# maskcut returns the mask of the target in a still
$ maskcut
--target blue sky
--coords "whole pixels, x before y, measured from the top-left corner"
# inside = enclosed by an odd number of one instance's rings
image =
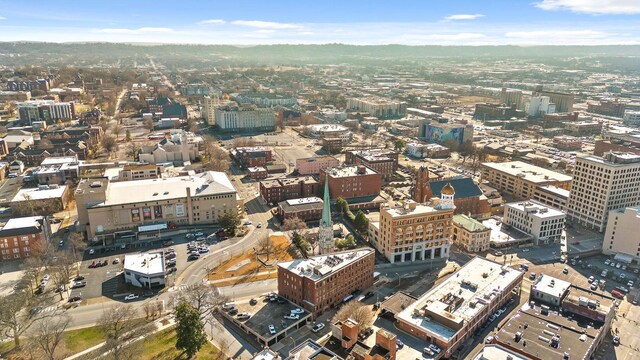
[[[66,42],[89,41],[224,44],[332,43],[365,44],[384,44],[497,45],[506,44],[529,45],[559,45],[640,44],[640,0],[385,0],[325,0],[262,0],[138,1],[134,0],[88,1],[13,1],[0,0],[0,41],[33,41]]]

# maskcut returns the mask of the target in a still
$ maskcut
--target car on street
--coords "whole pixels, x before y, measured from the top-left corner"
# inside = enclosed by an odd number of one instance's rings
[[[112,264],[119,264],[120,260],[119,258],[115,258],[112,262]]]
[[[187,239],[191,239],[195,237],[196,236],[192,233],[187,233],[189,234],[186,234],[185,238]]]
[[[396,342],[396,344],[398,349],[402,349],[404,347],[404,343],[399,339],[397,337]]]
[[[139,298],[139,295],[131,293],[127,295],[126,295],[124,299],[126,301],[134,300]]]
[[[496,256],[502,256],[503,254],[503,252],[499,251],[497,251],[493,254]]]
[[[85,282],[87,281],[75,281],[72,286],[71,288],[74,289],[78,288],[85,287],[87,283]]]
[[[64,247],[64,241],[62,240],[60,241],[59,242],[59,247],[62,247],[60,248]]]
[[[634,286],[634,282],[633,280],[629,280],[627,283],[628,288],[629,287],[633,287]]]
[[[613,339],[613,344],[617,346],[618,345],[620,344],[620,340],[619,336],[614,336]]]
[[[489,317],[489,321],[491,322],[495,321],[496,317],[497,318],[495,314],[493,314]]]
[[[317,332],[321,330],[325,327],[325,324],[323,323],[318,323],[312,328],[312,332],[316,333]]]
[[[274,326],[275,325],[271,325],[271,324],[268,326],[270,334],[276,334],[276,330]]]
[[[562,270],[563,274],[568,274],[569,272],[569,271],[568,267],[564,267],[563,272]]]
[[[95,250],[93,249],[89,249],[89,255],[94,255],[95,254]]]
[[[187,259],[189,261],[193,261],[199,259],[200,256],[199,255],[194,253],[195,254],[190,254]]]
[[[73,279],[75,281],[80,281],[85,280],[85,277],[83,276],[78,276]]]
[[[250,305],[251,305],[253,306],[257,304],[257,300],[253,298],[250,300]]]
[[[524,252],[528,252],[531,250],[529,248],[525,248],[521,251]]]
[[[82,300],[82,297],[80,296],[71,296],[73,297],[69,297],[68,302],[70,303],[80,301]]]

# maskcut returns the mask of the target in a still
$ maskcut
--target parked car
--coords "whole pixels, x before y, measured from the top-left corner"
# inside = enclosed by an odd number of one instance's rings
[[[300,308],[295,308],[297,309],[292,309],[291,312],[293,314],[303,314],[304,312],[304,310]]]
[[[432,350],[437,354],[440,353],[441,349],[437,346],[434,344],[430,344],[429,347]]]
[[[80,296],[72,296],[74,297],[69,297],[68,302],[70,303],[80,301],[82,300],[82,297]]]
[[[89,255],[94,255],[95,254],[95,250],[93,249],[89,249]]]
[[[568,267],[564,267],[563,272],[563,274],[568,274],[569,272],[569,271]]]
[[[251,305],[253,306],[257,304],[257,300],[253,298],[250,300],[250,305]]]
[[[588,283],[592,283],[595,279],[595,278],[594,276],[590,276],[588,279]]]
[[[192,233],[187,233],[189,234],[186,234],[185,238],[187,239],[191,239],[195,237],[196,236]]]
[[[85,279],[85,277],[83,276],[78,276],[74,278],[74,281],[81,281]]]
[[[436,354],[428,347],[424,347],[423,349],[423,353],[424,353],[430,356],[434,356]]]
[[[529,279],[534,280],[535,280],[536,276],[536,273],[532,272],[533,273],[530,273]]]
[[[139,298],[140,297],[136,294],[131,293],[127,295],[126,295],[124,299],[126,301],[134,300]]]
[[[485,339],[485,343],[487,344],[491,344],[493,342],[494,338],[493,336],[489,336]]]
[[[115,258],[112,262],[112,264],[119,264],[120,260],[119,258]]]
[[[299,320],[300,316],[297,314],[291,314],[287,315],[284,315],[285,320],[286,319],[293,320]]]
[[[204,236],[204,233],[200,231],[201,232],[197,232],[193,235],[196,237],[200,237]]]
[[[252,314],[244,312],[246,313],[241,313],[237,315],[237,319],[240,320],[246,320],[250,318]]]
[[[590,287],[591,290],[597,290],[598,287],[596,282],[593,282]]]
[[[96,266],[96,262],[95,260],[87,267],[91,268],[95,268]]]
[[[167,241],[163,242],[163,246],[170,246],[174,244],[174,242],[169,240],[170,241]]]
[[[404,347],[404,343],[399,339],[397,337],[396,342],[396,344],[398,349],[402,349]]]
[[[317,332],[321,330],[325,327],[325,324],[323,323],[318,323],[312,328],[312,332],[316,333]]]
[[[187,259],[189,261],[193,261],[199,259],[200,256],[199,255],[194,253],[195,254],[190,254]]]
[[[64,247],[64,241],[62,240],[60,241],[59,242],[59,247],[62,247],[60,248]]]
[[[363,340],[367,338],[373,334],[373,329],[369,327],[370,328],[365,329],[359,336],[360,340]]]
[[[270,334],[276,334],[276,330],[273,324],[272,326],[271,323],[268,327]]]
[[[74,282],[71,288],[74,289],[84,287],[86,286],[86,281],[77,281],[75,282]]]
[[[210,251],[209,248],[205,247],[203,247],[198,250],[200,254],[201,253],[208,253]]]
[[[260,224],[259,222],[256,227],[259,228],[263,227],[262,226],[261,222]]]
[[[614,336],[613,339],[613,344],[617,346],[618,345],[620,344],[620,340],[619,336]]]

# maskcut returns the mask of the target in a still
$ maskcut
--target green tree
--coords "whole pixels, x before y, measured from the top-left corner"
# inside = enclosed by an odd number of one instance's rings
[[[342,214],[343,215],[344,215],[349,211],[348,204],[348,203],[344,198],[340,197],[338,198],[337,198],[335,202],[336,210]]]
[[[351,248],[355,247],[356,245],[355,237],[351,234],[349,234],[343,239],[337,239],[335,240],[335,244],[336,248],[340,249]]]
[[[185,351],[188,358],[193,357],[207,341],[206,335],[204,329],[204,325],[201,319],[199,311],[186,301],[181,301],[176,308],[176,348]]]
[[[401,152],[406,147],[406,143],[404,140],[400,139],[396,139],[394,143],[394,147],[396,151]]]
[[[369,225],[369,221],[368,219],[363,212],[359,210],[356,215],[354,221],[354,225],[356,229],[361,235],[365,235],[367,232]]]
[[[236,230],[238,226],[239,226],[241,222],[237,212],[233,211],[229,211],[224,214],[217,219],[221,227],[231,236],[235,236]]]

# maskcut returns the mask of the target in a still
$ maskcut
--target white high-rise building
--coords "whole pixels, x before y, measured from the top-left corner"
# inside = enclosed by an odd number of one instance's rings
[[[556,113],[556,108],[555,104],[551,103],[549,96],[535,96],[530,98],[530,102],[527,108],[527,115],[531,117],[544,116],[542,115],[546,114]]]
[[[618,209],[640,205],[640,156],[631,153],[609,152],[600,157],[590,155],[576,158],[571,190],[567,206],[567,213],[568,219],[584,226],[604,232],[610,211]]]
[[[215,109],[214,119],[215,126],[224,131],[271,131],[275,130],[275,120],[276,115],[273,110],[265,108],[226,106],[220,106]]]
[[[220,101],[218,96],[214,94],[215,95],[209,96],[205,96],[203,99],[203,104],[202,117],[207,120],[208,125],[213,126],[215,125],[215,108],[219,105]]]
[[[604,254],[621,254],[629,256],[629,260],[640,260],[640,236],[638,236],[638,229],[640,229],[640,206],[630,207],[622,209],[614,210],[609,213],[608,221],[602,248]]]

